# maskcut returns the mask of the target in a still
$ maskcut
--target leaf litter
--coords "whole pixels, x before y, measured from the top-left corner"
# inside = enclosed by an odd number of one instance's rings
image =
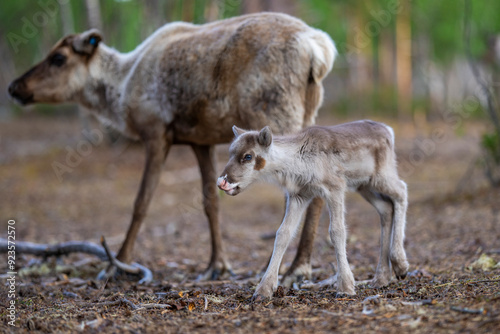
[[[356,296],[337,299],[335,289],[328,285],[295,284],[296,289],[281,287],[272,298],[252,303],[251,297],[260,279],[259,274],[272,250],[272,238],[259,238],[275,233],[283,210],[279,192],[255,189],[256,196],[221,200],[225,243],[237,276],[210,282],[196,282],[208,260],[209,234],[202,208],[185,214],[177,209],[178,203],[188,203],[199,194],[196,161],[183,150],[174,148],[166,166],[169,171],[181,170],[188,165],[193,181],[172,188],[160,185],[135,249],[137,260],[153,269],[153,281],[145,286],[123,278],[99,282],[95,278],[104,265],[77,255],[39,262],[28,256],[18,256],[16,265],[24,274],[17,277],[17,326],[26,331],[51,332],[136,332],[147,333],[170,332],[236,333],[275,332],[283,333],[336,331],[349,333],[368,332],[466,332],[485,333],[500,332],[500,213],[500,190],[479,188],[468,194],[429,195],[427,188],[434,188],[437,180],[449,180],[448,175],[459,175],[467,166],[464,154],[472,156],[478,152],[466,151],[472,138],[467,135],[445,143],[409,180],[411,200],[408,215],[406,247],[411,267],[406,280],[392,282],[386,287],[374,290],[364,283],[356,286]],[[0,203],[0,210],[18,216],[18,240],[52,242],[77,239],[97,242],[102,233],[118,241],[110,246],[117,248],[127,221],[141,169],[142,150],[132,145],[124,155],[110,159],[107,147],[98,148],[74,171],[71,179],[62,184],[54,182],[50,164],[55,159],[65,159],[55,153],[6,160],[0,171],[0,180],[9,180],[10,196]],[[378,258],[378,225],[376,213],[355,197],[347,199],[349,232],[348,255],[356,279],[361,282],[372,279]],[[313,255],[313,282],[327,282],[333,274],[330,264],[336,260],[327,238],[327,217],[323,216]],[[29,136],[31,127],[48,130],[37,135],[51,137],[51,125],[70,133],[78,124],[53,124],[53,120],[36,119],[31,122],[16,122],[9,124],[9,131],[22,128],[12,135]],[[398,133],[400,152],[406,152],[413,141]],[[111,178],[104,172],[110,164],[121,166]],[[1,289],[0,304],[7,305],[7,289]],[[440,190],[452,189],[456,184],[450,179]],[[218,152],[223,162],[228,147],[222,147]],[[19,163],[33,165],[27,175]],[[6,324],[8,314],[0,312],[0,320]],[[287,254],[285,265],[290,263],[294,254]],[[5,259],[0,259],[0,267],[7,269]]]

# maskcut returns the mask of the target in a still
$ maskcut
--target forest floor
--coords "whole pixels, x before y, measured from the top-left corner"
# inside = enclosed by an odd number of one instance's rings
[[[89,255],[76,254],[56,260],[37,261],[31,256],[17,254],[16,328],[10,327],[7,309],[0,309],[0,332],[58,332],[147,333],[177,332],[238,333],[242,332],[318,333],[336,331],[348,333],[373,332],[462,332],[485,333],[500,332],[500,189],[487,189],[477,162],[481,155],[478,144],[484,127],[474,121],[455,129],[445,123],[432,123],[418,126],[388,122],[394,127],[402,177],[408,183],[410,199],[405,245],[410,263],[410,274],[402,281],[393,280],[389,286],[379,289],[358,285],[354,297],[336,298],[335,288],[280,288],[275,297],[256,303],[250,299],[273,247],[273,237],[283,213],[283,195],[275,187],[259,184],[234,198],[221,194],[222,229],[226,250],[235,274],[216,281],[196,282],[197,276],[204,271],[210,257],[210,235],[201,205],[200,180],[194,156],[188,146],[175,147],[171,152],[135,247],[134,260],[152,269],[155,277],[150,285],[138,285],[134,279],[103,282],[95,279],[98,272],[107,265]],[[86,148],[78,120],[69,118],[45,118],[26,115],[0,122],[0,216],[2,220],[0,237],[6,238],[8,218],[15,220],[16,240],[49,244],[72,240],[99,242],[101,235],[105,235],[111,248],[117,251],[127,229],[144,159],[142,146],[123,142],[113,145],[97,141]],[[356,280],[367,280],[373,277],[378,259],[380,226],[377,212],[355,193],[347,197],[348,257]],[[331,277],[336,256],[328,239],[328,215],[323,212],[313,255],[313,283]],[[67,148],[83,152],[85,156],[66,163]],[[223,168],[227,154],[227,145],[218,148],[219,171]],[[297,245],[296,239],[284,258],[284,269],[292,261]],[[0,291],[0,306],[9,306],[7,284]],[[7,273],[7,254],[0,255],[0,273]],[[67,167],[58,177],[53,168],[55,161]],[[319,124],[333,123],[330,119],[320,118]]]

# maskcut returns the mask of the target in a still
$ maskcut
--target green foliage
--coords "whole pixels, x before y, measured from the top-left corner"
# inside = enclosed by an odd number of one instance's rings
[[[483,135],[481,144],[484,150],[484,157],[483,162],[485,174],[490,183],[491,186],[496,187],[500,187],[500,131],[495,131],[497,132],[486,133]]]
[[[483,134],[482,140],[481,143],[482,146],[486,152],[486,154],[490,156],[494,162],[498,165],[500,165],[500,132],[490,132],[492,133],[487,133]]]
[[[100,7],[107,43],[123,51],[129,51],[158,27],[158,22],[162,23],[189,18],[196,23],[205,23],[205,9],[213,4],[213,0],[176,0],[143,2],[136,0],[123,1],[109,0],[100,0]],[[430,41],[433,60],[446,63],[458,54],[463,54],[463,34],[464,2],[453,0],[419,0],[409,2],[414,37],[425,37]],[[298,15],[308,23],[329,33],[339,46],[344,46],[354,24],[361,30],[365,29],[367,24],[375,20],[374,13],[388,10],[393,3],[404,4],[404,0],[378,0],[360,1],[338,0],[295,0]],[[0,29],[6,38],[8,33],[13,33],[23,36],[24,19],[33,22],[33,17],[42,12],[48,3],[57,5],[55,13],[49,17],[48,22],[37,28],[38,33],[19,46],[19,52],[16,52],[16,64],[24,69],[42,56],[41,50],[47,50],[47,44],[51,44],[63,34],[58,0],[18,0],[0,2]],[[473,55],[480,57],[486,50],[489,36],[500,33],[500,0],[472,1],[472,33],[471,44]],[[69,0],[75,32],[88,29],[85,1]],[[220,18],[235,16],[241,13],[242,1],[234,0],[215,1],[221,10]],[[379,47],[380,34],[386,32],[394,33],[395,14],[390,16],[391,24],[380,27],[381,32],[370,36],[372,52],[376,54]],[[144,9],[149,6],[156,6],[150,11]],[[151,20],[151,15],[156,16],[160,20]],[[339,47],[341,52],[346,48]],[[186,16],[187,11],[193,12]]]
[[[380,51],[391,48],[396,32],[397,13],[389,13],[387,24],[381,24],[377,18],[378,13],[387,12],[396,4],[409,6],[413,43],[424,40],[428,48],[428,60],[445,66],[458,56],[464,55],[463,31],[464,15],[464,0],[357,0],[289,0],[295,14],[310,25],[326,31],[334,39],[341,54],[345,54],[359,33],[369,40],[365,46],[354,45],[370,64],[373,92],[361,92],[365,98],[363,103],[357,102],[360,92],[349,92],[339,106],[350,108],[380,109],[391,113],[397,108],[395,87],[381,87],[388,84],[380,82],[379,73],[382,61]],[[217,6],[219,19],[242,14],[244,1],[254,0],[160,0],[153,1],[125,0],[99,0],[105,43],[123,52],[131,51],[142,41],[164,23],[181,20],[189,20],[195,23],[204,23],[210,6]],[[63,34],[63,12],[57,0],[18,0],[14,1],[0,1],[0,30],[4,38],[0,55],[0,59],[10,59],[16,68],[11,70],[4,82],[9,81],[14,73],[18,74],[42,59],[50,48]],[[489,37],[500,33],[500,0],[470,0],[472,7],[470,14],[472,55],[477,59],[484,57],[487,51]],[[67,5],[75,33],[88,29],[88,15],[85,1],[69,0]],[[347,77],[352,69],[342,56],[335,66],[346,69],[344,76]],[[26,37],[26,24],[33,24],[36,32]],[[15,45],[9,37],[14,34],[23,38],[22,43]],[[416,101],[413,105],[425,109],[427,101]],[[48,21],[36,23],[44,14],[48,15]],[[54,6],[52,11],[46,12],[47,4]],[[375,27],[375,33],[369,34],[369,27]]]

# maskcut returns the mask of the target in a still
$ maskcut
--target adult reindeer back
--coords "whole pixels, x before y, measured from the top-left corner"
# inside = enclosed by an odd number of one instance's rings
[[[243,128],[259,128],[268,124],[276,134],[294,132],[313,123],[322,100],[323,90],[321,82],[332,67],[336,52],[333,42],[325,33],[310,27],[300,20],[283,14],[263,13],[237,17],[202,25],[177,22],[163,26],[130,53],[122,54],[104,44],[100,33],[94,30],[65,37],[54,46],[45,59],[11,84],[8,92],[21,104],[75,102],[90,108],[100,120],[114,127],[128,137],[142,141],[146,150],[146,162],[139,192],[136,198],[131,224],[118,256],[120,260],[130,260],[133,246],[159,178],[164,161],[172,144],[180,143],[191,145],[199,162],[202,178],[205,210],[210,224],[212,239],[212,256],[205,277],[213,278],[230,268],[223,250],[219,225],[215,164],[213,145],[228,142],[232,139],[231,127],[235,124]],[[312,232],[314,232],[321,201],[311,207]],[[309,255],[299,253],[296,260],[310,270]]]

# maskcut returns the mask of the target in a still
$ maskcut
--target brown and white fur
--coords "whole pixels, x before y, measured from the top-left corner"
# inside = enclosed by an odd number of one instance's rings
[[[390,127],[381,123],[366,120],[329,127],[314,126],[306,129],[296,135],[273,137],[269,126],[259,131],[245,131],[233,126],[236,138],[230,147],[230,156],[229,161],[217,182],[218,187],[230,195],[236,195],[258,180],[275,183],[285,191],[287,198],[286,212],[282,223],[276,235],[274,249],[270,264],[255,292],[254,297],[261,296],[270,297],[277,287],[279,268],[284,254],[300,223],[301,218],[308,204],[316,197],[321,197],[326,201],[330,214],[330,237],[334,246],[338,266],[337,281],[337,293],[355,295],[354,278],[349,266],[346,253],[346,229],[344,221],[344,199],[346,191],[351,190],[359,192],[364,198],[376,208],[381,218],[381,247],[380,258],[372,284],[377,287],[387,285],[391,278],[391,266],[398,278],[405,278],[408,268],[408,264],[403,244],[407,204],[407,185],[398,177],[394,147],[394,133]]]
[[[222,246],[218,214],[214,145],[232,141],[231,125],[235,124],[247,128],[259,128],[267,124],[277,133],[294,132],[314,123],[323,95],[322,80],[331,70],[336,53],[335,46],[327,34],[307,26],[303,21],[283,14],[261,13],[232,18],[202,25],[178,22],[163,26],[130,53],[120,53],[101,42],[102,36],[95,30],[65,37],[56,44],[45,59],[12,83],[9,88],[9,94],[22,104],[75,102],[90,108],[99,119],[129,137],[143,142],[146,150],[146,161],[140,188],[136,198],[132,219],[126,238],[118,254],[118,260],[130,261],[134,243],[159,179],[162,167],[172,144],[189,144],[195,152],[201,171],[204,199],[204,208],[209,221],[212,239],[212,254],[205,278],[214,278],[230,268]],[[308,251],[297,254],[297,267],[310,269],[309,257]],[[310,209],[312,220],[316,219],[323,203],[317,199]],[[304,230],[304,240],[312,240],[317,223],[311,222],[312,229]]]

